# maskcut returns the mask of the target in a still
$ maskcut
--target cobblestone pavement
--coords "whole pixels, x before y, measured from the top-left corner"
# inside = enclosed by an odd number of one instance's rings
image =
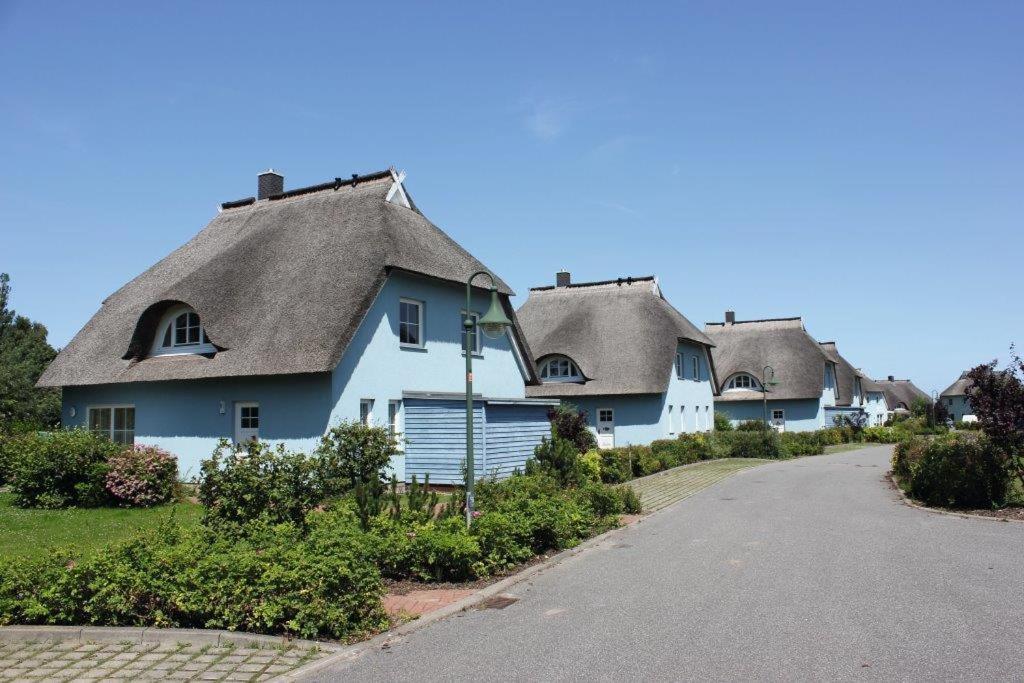
[[[203,645],[187,643],[125,642],[118,643],[82,642],[77,641],[0,641],[0,681],[130,681],[153,680],[192,681],[265,681],[293,670],[327,654],[318,650],[293,647],[245,647],[233,645]]]
[[[678,467],[631,481],[627,484],[640,496],[644,512],[649,513],[688,497],[737,472],[770,461],[761,459],[734,458],[716,459]]]

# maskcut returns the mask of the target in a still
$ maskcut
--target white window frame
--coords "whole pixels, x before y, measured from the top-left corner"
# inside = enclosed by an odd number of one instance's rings
[[[699,381],[700,377],[699,370],[699,359],[697,355],[693,355],[692,358],[691,368],[692,380]]]
[[[676,375],[677,379],[681,380],[684,379],[685,371],[685,355],[681,352],[676,352],[676,361],[675,365]]]
[[[725,391],[761,391],[760,384],[756,378],[749,373],[738,373],[730,377],[727,382]],[[749,382],[749,386],[736,386],[741,379]]]
[[[675,435],[675,425],[674,406],[670,404],[668,407],[668,431],[669,435]]]
[[[401,400],[389,400],[388,405],[388,427],[390,435],[397,440],[401,436],[400,423]]]
[[[192,307],[184,305],[176,305],[166,311],[161,319],[151,346],[150,355],[210,354],[218,351],[209,339],[201,317]],[[198,321],[198,342],[177,343],[177,320],[183,315],[194,314]],[[169,339],[171,344],[164,344],[164,339]]]
[[[370,398],[360,399],[359,410],[360,410],[359,417],[360,422],[367,426],[372,426],[373,422],[373,417],[374,399]],[[365,409],[365,415],[364,412],[364,407]]]
[[[681,404],[680,409],[680,426],[681,432],[686,432],[686,406]]]
[[[86,427],[91,431],[95,431],[92,426],[92,412],[98,410],[110,410],[110,415],[109,428],[107,428],[105,436],[116,443],[123,443],[126,445],[134,445],[135,433],[135,404],[95,404],[86,407]],[[133,411],[132,420],[132,430],[123,429],[119,430],[115,429],[115,409],[130,409]],[[115,432],[121,432],[126,433],[130,431],[131,435],[130,441],[117,441],[115,438]]]
[[[479,325],[480,314],[475,312],[467,312],[464,308],[460,313],[459,330],[460,328],[460,339],[459,343],[462,354],[465,355],[465,331],[464,322],[467,316],[473,321],[474,325],[472,332],[474,342],[473,357],[482,357],[482,337]]]
[[[583,377],[575,361],[565,356],[553,356],[542,361],[538,370],[538,375],[543,383],[575,382],[579,382],[583,381]],[[558,364],[558,374],[552,374],[551,369],[553,362]],[[562,374],[562,364],[566,364],[568,374]]]
[[[781,420],[785,421],[785,409],[772,409],[772,420]]]
[[[425,305],[423,301],[404,297],[399,297],[398,333],[399,343],[402,348],[421,349],[425,347]],[[416,343],[401,341],[403,320],[402,319],[402,304],[407,304],[417,306],[417,318],[418,342]]]

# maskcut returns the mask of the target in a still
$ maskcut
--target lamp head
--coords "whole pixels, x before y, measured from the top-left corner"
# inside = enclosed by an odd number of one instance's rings
[[[491,303],[489,309],[480,319],[478,325],[483,334],[489,338],[494,339],[500,337],[513,322],[507,317],[499,302],[497,288],[492,286],[491,291]]]

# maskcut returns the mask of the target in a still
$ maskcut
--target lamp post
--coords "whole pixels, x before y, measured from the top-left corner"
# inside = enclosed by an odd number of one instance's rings
[[[472,358],[475,345],[471,339],[476,328],[489,338],[496,339],[513,323],[505,314],[500,304],[494,278],[488,271],[482,270],[471,274],[466,283],[466,315],[463,321],[464,350],[466,361],[466,518],[467,528],[471,523],[474,504],[473,492],[475,477],[474,466],[473,431],[474,427],[473,414],[473,383]],[[474,321],[472,313],[472,281],[479,275],[486,275],[490,282],[491,301],[489,309],[478,322]]]
[[[774,369],[769,364],[763,367],[761,380],[763,399],[763,412],[766,429],[771,427],[768,419],[767,398],[767,388],[769,385],[774,386],[778,384],[774,378],[775,374]]]

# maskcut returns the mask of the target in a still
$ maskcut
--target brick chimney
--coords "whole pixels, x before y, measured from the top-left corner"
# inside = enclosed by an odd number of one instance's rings
[[[257,199],[265,199],[273,195],[279,194],[284,191],[284,176],[269,168],[268,170],[258,175],[258,186]]]
[[[725,313],[725,322],[728,324],[735,324],[735,312],[732,310],[727,310]]]
[[[571,273],[565,270],[561,270],[556,273],[556,287],[568,287],[571,283]]]
[[[893,382],[895,381],[895,377],[892,375],[888,375],[888,380],[889,382]]]

